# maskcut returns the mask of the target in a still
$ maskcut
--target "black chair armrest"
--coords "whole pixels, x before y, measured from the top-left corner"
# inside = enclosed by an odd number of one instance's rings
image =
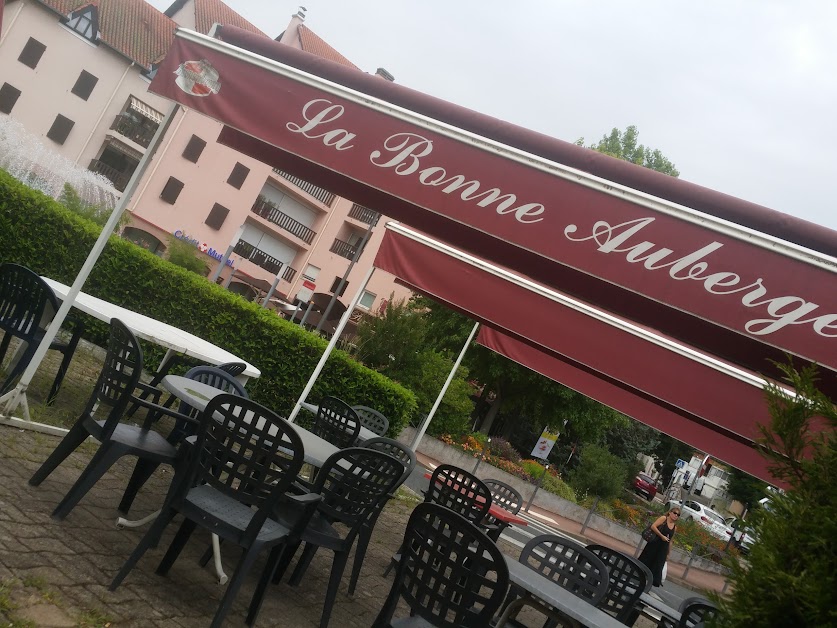
[[[142,426],[144,430],[150,429],[153,423],[158,420],[162,416],[168,416],[191,425],[196,426],[200,424],[200,420],[167,407],[160,405],[139,397],[132,395],[132,402],[138,406],[146,408],[148,412]]]
[[[150,396],[154,403],[159,403],[161,396],[163,391],[153,386],[140,382],[138,382],[136,388],[141,391],[145,395]],[[146,399],[148,397],[143,396],[142,399]]]
[[[288,499],[298,503],[302,507],[302,511],[294,526],[290,531],[291,538],[300,538],[305,529],[308,525],[312,516],[314,515],[323,497],[317,493],[308,493],[304,495],[288,495]]]

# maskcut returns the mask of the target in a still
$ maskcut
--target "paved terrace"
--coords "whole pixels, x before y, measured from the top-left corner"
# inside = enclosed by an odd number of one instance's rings
[[[202,568],[196,563],[209,542],[197,531],[166,578],[153,573],[177,526],[170,526],[158,549],[149,551],[117,591],[110,593],[106,587],[145,530],[115,528],[116,507],[132,467],[133,458],[122,460],[105,476],[62,523],[51,519],[50,513],[92,455],[93,444],[80,448],[38,488],[28,486],[28,479],[58,442],[57,437],[0,425],[0,626],[37,627],[106,626],[132,627],[171,626],[197,627],[209,624],[224,588],[216,582],[213,567]],[[371,626],[392,583],[381,575],[400,542],[414,500],[393,500],[379,519],[364,565],[356,596],[347,596],[348,573],[344,578],[330,625],[339,628]],[[261,626],[318,627],[331,561],[331,553],[323,550],[317,554],[301,586],[292,589],[285,582],[269,590],[257,623]],[[171,474],[160,468],[138,497],[131,514],[137,517],[155,511],[162,502]],[[228,615],[227,626],[242,625],[258,572],[258,565]],[[527,610],[519,616],[529,626],[542,626],[543,617]],[[224,553],[226,572],[231,574],[238,554],[228,547]],[[519,549],[501,540],[501,549],[510,555],[519,556]],[[635,626],[645,628],[654,625],[642,617]]]

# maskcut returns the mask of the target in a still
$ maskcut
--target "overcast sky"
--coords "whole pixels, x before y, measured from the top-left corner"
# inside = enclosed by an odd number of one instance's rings
[[[366,72],[385,67],[401,84],[561,139],[594,141],[614,127],[637,126],[641,143],[661,150],[680,170],[681,178],[837,229],[837,211],[831,186],[837,177],[837,35],[837,3],[832,0],[703,0],[696,2],[660,0],[532,0],[525,3],[491,0],[388,0],[303,0],[307,10],[306,25]],[[227,4],[273,38],[282,32],[300,4],[286,0],[225,0]],[[153,6],[165,10],[170,0],[152,0]]]

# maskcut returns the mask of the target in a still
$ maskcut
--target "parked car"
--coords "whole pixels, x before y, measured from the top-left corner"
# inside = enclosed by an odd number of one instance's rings
[[[748,531],[746,522],[735,517],[729,517],[724,520],[727,527],[727,540],[732,536],[734,544],[744,553],[748,553],[752,545],[756,540],[754,536]]]
[[[711,534],[717,538],[724,541],[728,540],[727,526],[722,515],[702,504],[696,501],[687,499],[681,502],[676,500],[669,501],[667,505],[667,510],[679,506],[681,510],[681,521],[693,520],[700,524]]]
[[[657,488],[656,481],[646,474],[640,473],[635,478],[633,481],[633,489],[636,493],[644,495],[649,500],[653,500],[657,492]]]

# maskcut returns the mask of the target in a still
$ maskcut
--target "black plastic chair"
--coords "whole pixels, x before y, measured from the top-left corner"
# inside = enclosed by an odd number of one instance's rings
[[[361,424],[357,413],[345,402],[334,397],[327,396],[322,399],[311,431],[325,440],[342,449],[353,446],[357,439]]]
[[[356,446],[336,452],[323,465],[312,488],[312,493],[321,495],[322,499],[307,528],[302,532],[301,539],[305,546],[289,582],[291,586],[298,586],[318,548],[322,547],[334,551],[334,557],[320,624],[321,628],[327,627],[346,564],[355,539],[373,511],[384,501],[404,474],[405,469],[400,460],[382,452]],[[272,580],[278,584],[299,544],[288,544],[288,549],[280,563],[268,564],[267,570],[276,572]],[[294,517],[294,511],[285,505],[276,511],[275,518],[281,524],[287,526],[288,516]],[[333,523],[339,523],[348,530],[342,537]],[[256,610],[261,601],[261,591],[253,597]],[[256,617],[251,611],[247,621],[249,626]]]
[[[235,379],[233,375],[219,367],[207,366],[195,366],[184,374],[186,378],[217,388],[227,393],[249,398],[248,394],[241,383]],[[118,510],[123,513],[128,512],[139,490],[152,475],[159,465],[157,461],[140,458],[136,463],[134,470],[119,505]],[[175,446],[194,431],[194,424],[181,421],[177,421],[175,426],[169,433],[166,440]],[[184,415],[195,417],[199,414],[197,410],[185,402],[180,402],[178,411]],[[177,398],[173,395],[162,405],[167,408],[171,407]],[[155,420],[161,417],[155,415]]]
[[[113,464],[122,456],[135,455],[158,464],[162,463],[173,464],[177,457],[177,448],[162,435],[150,429],[155,415],[167,414],[181,421],[197,423],[195,419],[146,400],[140,399],[133,393],[138,390],[147,392],[147,387],[138,381],[142,372],[143,356],[137,339],[121,321],[112,318],[110,338],[104,365],[93,392],[83,412],[66,435],[28,482],[34,486],[38,485],[91,435],[101,443],[93,457],[74,485],[54,510],[53,517],[63,519]],[[138,403],[149,410],[142,427],[121,423],[129,403]],[[106,409],[105,419],[96,418],[98,409]]]
[[[639,561],[616,550],[599,544],[588,544],[587,548],[603,561],[608,571],[609,583],[607,593],[599,604],[600,608],[612,615],[619,621],[626,625],[633,625],[637,617],[636,607],[641,596],[650,584],[646,572],[650,573]]]
[[[494,529],[491,524],[485,525],[492,502],[491,492],[484,482],[471,473],[453,465],[443,464],[435,468],[431,475],[428,489],[425,493],[425,503],[435,503],[451,510],[464,517],[470,522],[483,529],[490,536]],[[403,546],[392,559],[384,574],[385,578],[401,559]]]
[[[200,423],[194,448],[190,448],[188,468],[181,482],[172,485],[161,513],[111,583],[110,590],[115,590],[148,549],[156,545],[163,531],[176,514],[182,514],[184,520],[157,569],[157,574],[166,575],[195,529],[200,527],[244,549],[211,624],[213,628],[221,626],[247,574],[262,551],[270,550],[269,562],[275,564],[286,544],[295,540],[306,526],[320,499],[319,495],[289,496],[287,491],[302,466],[304,454],[303,446],[293,427],[279,416],[255,402],[235,395],[221,394],[208,403],[203,416],[213,417]],[[284,526],[269,517],[281,501],[290,500],[298,507],[293,509],[294,519]],[[263,590],[273,574],[265,572],[258,586]]]
[[[389,421],[385,415],[370,407],[362,405],[351,406],[357,414],[363,427],[367,428],[378,436],[385,436],[389,428]]]
[[[681,614],[680,622],[676,625],[663,616],[658,624],[658,628],[696,628],[707,620],[717,616],[718,612],[717,606],[709,600],[703,597],[697,596],[684,599],[678,609]]]
[[[217,368],[222,370],[226,372],[234,377],[243,374],[247,367],[246,363],[240,362],[231,362],[229,363],[224,363],[217,366]]]
[[[0,364],[8,351],[12,337],[17,337],[24,345],[17,361],[0,388],[0,395],[8,392],[29,364],[44,334],[46,328],[58,310],[58,302],[52,290],[41,277],[26,267],[11,263],[2,263],[0,267],[0,331],[4,331],[0,349]],[[68,316],[65,320],[74,327],[70,338],[66,341],[57,336],[50,345],[50,349],[60,352],[63,356],[45,403],[51,404],[57,395],[84,329],[83,323]]]
[[[606,596],[609,585],[609,578],[606,566],[594,553],[578,543],[553,534],[544,534],[531,539],[524,547],[519,558],[519,562],[534,570],[544,577],[593,605],[599,605]],[[521,596],[528,597],[525,592],[513,585],[505,604],[504,608]],[[546,622],[547,627],[556,625],[554,620],[550,619]],[[510,614],[513,620],[519,609]]]
[[[408,478],[416,466],[416,456],[414,451],[407,446],[395,440],[382,436],[367,440],[360,446],[370,449],[380,451],[394,457],[402,462],[405,466],[405,471],[390,493],[387,499],[383,500],[378,507],[370,511],[369,519],[364,524],[359,532],[357,546],[355,550],[355,556],[348,591],[350,595],[354,594],[370,539],[375,526],[380,515],[389,499],[394,497],[395,492]]]
[[[402,545],[406,548],[391,589],[382,609],[373,624],[373,628],[427,625],[441,627],[483,628],[490,625],[490,621],[502,603],[508,589],[509,575],[505,560],[495,543],[474,525],[459,514],[437,504],[423,503],[415,508],[409,519]],[[400,598],[404,599],[410,608],[412,617],[391,621]],[[427,623],[416,622],[416,616]]]
[[[523,504],[523,499],[521,494],[513,487],[501,481],[492,479],[486,479],[482,481],[489,489],[491,493],[493,503],[515,515],[518,514]],[[487,522],[492,528],[487,532],[492,540],[497,541],[505,528],[511,524],[489,516]]]

